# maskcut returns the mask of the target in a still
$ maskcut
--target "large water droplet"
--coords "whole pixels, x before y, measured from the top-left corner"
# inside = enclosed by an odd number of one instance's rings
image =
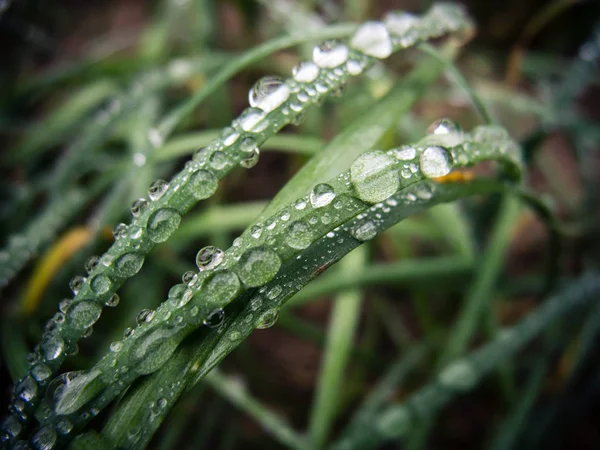
[[[92,277],[90,281],[90,286],[93,292],[98,295],[101,295],[109,291],[111,284],[111,282],[107,275],[99,274]]]
[[[50,426],[43,427],[34,434],[31,440],[31,445],[34,450],[50,450],[54,449],[57,443],[57,435]]]
[[[115,269],[117,273],[120,277],[131,277],[138,273],[143,265],[144,261],[144,257],[140,254],[133,252],[129,253],[126,253],[117,258],[115,262]]]
[[[438,146],[431,146],[424,150],[420,157],[421,170],[424,175],[429,178],[439,177],[447,175],[452,170],[452,159],[450,154],[445,148]]]
[[[371,221],[367,221],[358,224],[352,229],[351,233],[353,237],[360,241],[367,241],[374,238],[377,234],[377,229],[375,223]]]
[[[99,394],[105,385],[100,379],[101,370],[96,369],[89,371],[81,371],[69,372],[61,375],[56,378],[50,383],[46,392],[46,397],[49,403],[57,415],[67,415],[76,412]]]
[[[137,373],[142,375],[151,373],[157,370],[165,364],[169,359],[177,347],[180,340],[176,336],[178,328],[172,327],[164,327],[149,331],[144,335],[137,338],[131,349],[131,363],[132,367]]]
[[[396,192],[400,187],[400,179],[398,171],[395,167],[395,161],[393,157],[381,151],[371,151],[362,154],[355,160],[350,169],[351,175],[351,180],[359,198],[364,201],[370,203],[377,203],[382,201]]]
[[[64,340],[57,335],[47,338],[49,339],[43,339],[40,345],[40,351],[43,357],[47,361],[51,361],[56,359],[63,353],[65,345]]]
[[[223,323],[225,315],[224,311],[222,309],[218,309],[213,311],[212,311],[203,322],[204,325],[209,327],[212,328],[217,328]]]
[[[20,381],[15,387],[14,391],[16,396],[26,402],[30,402],[36,395],[38,390],[38,385],[34,379],[30,376],[27,376]]]
[[[213,195],[217,189],[218,185],[218,181],[216,177],[212,172],[205,170],[198,170],[189,177],[188,187],[195,199],[200,200],[205,199]]]
[[[177,211],[171,208],[162,208],[150,215],[147,224],[147,228],[149,237],[153,242],[158,243],[165,242],[179,226],[181,218]]]
[[[312,62],[308,61],[301,62],[293,68],[293,76],[295,80],[301,83],[310,83],[314,81],[317,77],[319,73],[319,67]]]
[[[213,269],[219,265],[223,260],[224,256],[224,252],[220,249],[214,246],[207,246],[198,251],[196,258],[196,264],[200,271]]]
[[[257,131],[262,128],[262,124],[265,120],[265,112],[260,109],[256,108],[247,108],[241,115],[239,119],[239,123],[241,127],[244,131]]]
[[[32,367],[31,372],[32,377],[39,383],[44,383],[51,375],[52,377],[52,372],[50,368],[44,364],[38,363]]]
[[[387,29],[382,23],[371,21],[372,22],[367,22],[360,26],[351,39],[350,46],[367,55],[382,59],[388,57],[392,52],[392,43]]]
[[[281,261],[277,253],[267,247],[257,247],[251,249],[244,253],[239,262],[238,276],[247,287],[255,287],[260,286],[272,280],[277,273],[281,265]]]
[[[102,309],[100,305],[93,301],[89,300],[90,301],[82,301],[72,304],[67,313],[67,317],[72,327],[78,330],[83,331],[87,329],[95,323],[100,316]]]
[[[402,147],[394,151],[394,153],[395,157],[399,160],[406,161],[414,159],[416,156],[416,150],[414,147],[406,146],[407,147]]]
[[[322,68],[334,68],[344,63],[348,58],[349,53],[348,49],[344,44],[337,40],[328,40],[313,48],[313,60],[316,65]]]
[[[235,129],[230,127],[227,127],[221,132],[220,137],[221,139],[226,146],[229,146],[236,142],[240,135],[239,134]]]
[[[449,365],[439,373],[438,377],[438,381],[444,386],[450,389],[462,392],[468,391],[474,387],[478,380],[477,372],[471,363],[463,360],[460,360]]]
[[[272,327],[276,322],[279,316],[279,312],[278,309],[273,309],[267,311],[260,316],[257,321],[256,328],[260,329],[264,329]]]
[[[240,282],[238,277],[235,273],[227,271],[220,271],[211,275],[205,284],[205,294],[208,302],[216,302],[222,305],[229,303],[233,299],[240,289]]]
[[[21,425],[19,421],[16,417],[12,416],[8,416],[3,420],[0,428],[3,434],[6,433],[7,437],[15,439],[20,433],[22,429]],[[0,437],[0,442],[4,442],[3,437],[4,436]]]
[[[313,240],[313,236],[309,225],[302,221],[298,221],[291,223],[288,229],[288,233],[286,235],[286,243],[291,247],[295,249],[301,250],[307,248],[311,244]]]
[[[259,108],[267,113],[274,110],[282,104],[288,99],[290,92],[289,88],[281,77],[275,76],[266,76],[259,80],[255,84],[249,92],[249,100],[250,106]]]
[[[332,202],[336,195],[334,190],[329,184],[321,183],[316,185],[313,189],[310,194],[310,199],[311,205],[315,208],[320,208],[326,206]]]
[[[148,193],[150,200],[155,201],[161,198],[167,190],[169,186],[169,183],[162,179],[158,179],[151,184],[149,188]]]

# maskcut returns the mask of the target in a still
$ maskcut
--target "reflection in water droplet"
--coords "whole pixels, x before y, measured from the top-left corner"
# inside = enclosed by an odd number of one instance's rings
[[[217,328],[223,323],[225,315],[224,311],[221,309],[217,309],[209,314],[205,320],[204,320],[203,324],[211,328]]]
[[[429,178],[439,177],[447,175],[451,171],[452,165],[452,161],[451,156],[445,148],[438,146],[431,146],[424,150],[420,157],[420,164],[423,175]]]
[[[255,84],[249,92],[249,100],[250,106],[258,108],[266,112],[272,111],[278,107],[288,99],[290,92],[289,88],[281,77],[275,76],[266,76],[259,80]]]
[[[459,126],[451,120],[443,118],[445,119],[440,119],[435,121],[428,127],[427,132],[433,135],[446,135],[454,133],[458,133],[461,131]]]
[[[181,217],[175,209],[169,208],[163,208],[156,211],[149,216],[146,227],[147,227],[148,235],[151,240],[156,243],[165,242],[179,226],[181,221]]]
[[[313,60],[316,65],[322,68],[334,68],[344,63],[348,58],[349,53],[348,49],[344,44],[337,40],[328,40],[314,47],[313,52]]]
[[[198,251],[196,258],[196,264],[200,271],[213,269],[219,265],[223,260],[224,256],[224,252],[220,249],[214,246],[207,246]]]
[[[369,203],[376,203],[384,200],[396,192],[400,187],[400,181],[398,170],[394,167],[395,163],[394,158],[379,150],[367,152],[362,154],[355,160],[350,169],[351,175],[351,181],[360,199]]]
[[[248,287],[255,287],[263,285],[273,279],[279,270],[281,265],[281,261],[277,253],[267,247],[254,247],[243,254],[239,262],[238,276],[242,282]]]
[[[279,316],[279,312],[276,308],[271,310],[267,311],[259,317],[258,322],[257,320],[256,328],[260,329],[264,329],[272,327],[276,322]]]
[[[310,199],[311,205],[315,208],[320,208],[326,206],[332,202],[336,195],[334,189],[330,185],[323,183],[316,185],[313,189],[310,194]]]
[[[148,191],[148,195],[151,201],[155,201],[160,199],[168,189],[169,185],[165,180],[159,179],[153,182],[150,186]]]
[[[192,174],[187,185],[195,199],[200,200],[205,199],[213,195],[217,189],[218,181],[215,175],[211,171],[201,169]]]

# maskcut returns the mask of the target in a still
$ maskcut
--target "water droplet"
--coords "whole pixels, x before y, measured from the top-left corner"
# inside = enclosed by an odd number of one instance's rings
[[[215,151],[210,155],[209,159],[209,163],[212,168],[216,170],[220,170],[226,167],[229,163],[228,158],[226,153],[219,151]]]
[[[216,177],[212,172],[205,170],[199,170],[191,175],[188,185],[188,187],[194,197],[198,200],[206,199],[214,194],[218,186],[218,181]]]
[[[467,391],[473,388],[478,381],[478,377],[475,369],[470,362],[463,360],[459,360],[449,365],[439,373],[438,377],[438,381],[447,388],[461,392]]]
[[[277,253],[267,247],[256,247],[249,250],[242,255],[239,264],[239,268],[237,272],[240,279],[247,287],[255,287],[263,285],[273,279],[279,270],[281,264],[281,260]]]
[[[32,367],[31,372],[32,377],[39,383],[44,383],[51,375],[52,377],[52,372],[50,368],[44,364],[38,363]]]
[[[72,304],[67,313],[67,317],[71,324],[76,329],[82,331],[86,330],[96,322],[100,316],[102,309],[100,305],[93,301],[89,300],[90,301],[82,301]]]
[[[322,68],[335,68],[347,61],[349,52],[347,47],[338,40],[328,40],[313,48],[313,60],[316,65]]]
[[[3,421],[1,427],[2,432],[6,434],[9,438],[16,438],[20,433],[22,429],[21,425],[16,417],[12,416],[7,416]],[[0,438],[0,442],[4,442],[2,438]]]
[[[95,397],[103,388],[104,384],[99,378],[101,372],[96,369],[89,371],[81,371],[69,372],[61,375],[56,378],[50,383],[46,392],[46,398],[57,415],[67,415],[77,411]]]
[[[64,298],[66,299],[62,299],[59,303],[59,310],[64,313],[66,313],[68,309],[72,302],[72,299],[70,298]]]
[[[120,299],[119,295],[117,293],[113,293],[109,299],[105,302],[105,305],[108,307],[114,307],[118,306]]]
[[[240,281],[238,277],[235,273],[227,271],[219,271],[210,276],[205,285],[205,293],[208,301],[217,302],[224,305],[230,302],[237,294],[240,288]]]
[[[276,309],[272,309],[267,311],[259,317],[258,322],[257,320],[256,328],[260,329],[264,329],[272,327],[277,321],[280,312]]]
[[[411,418],[409,412],[405,406],[393,406],[386,409],[381,415],[376,425],[379,432],[384,436],[389,438],[402,436],[406,434],[409,430]]]
[[[131,210],[132,216],[137,218],[141,215],[149,203],[145,198],[139,198],[132,203]]]
[[[122,350],[123,345],[121,341],[114,341],[116,342],[112,342],[109,347],[111,352],[116,353],[117,353]]]
[[[268,299],[273,300],[275,299],[281,294],[283,289],[282,288],[280,285],[275,285],[277,286],[274,286],[268,291],[266,295]]]
[[[252,237],[256,239],[260,238],[260,237],[262,233],[262,227],[258,225],[253,225],[250,229],[250,233]]]
[[[127,236],[128,231],[128,227],[125,223],[120,223],[114,228],[112,233],[115,239],[118,240],[123,238]]]
[[[143,256],[140,254],[132,252],[133,253],[126,253],[117,258],[115,262],[115,269],[118,275],[122,277],[131,277],[138,273],[142,266],[143,266],[144,260]]]
[[[40,345],[40,351],[43,357],[47,361],[52,361],[56,359],[63,353],[65,345],[64,340],[58,336],[53,336],[47,339],[43,339]]]
[[[138,325],[142,325],[142,324],[151,322],[155,316],[156,312],[154,310],[146,309],[142,309],[138,314],[136,318],[136,321]]]
[[[258,108],[268,113],[281,105],[288,99],[290,92],[289,88],[281,77],[275,76],[266,76],[257,81],[249,92],[249,100],[250,106]]]
[[[408,146],[404,147],[402,147],[394,151],[394,154],[397,159],[405,161],[414,159],[416,156],[416,149],[412,147]]]
[[[288,229],[288,233],[286,235],[286,243],[291,247],[295,249],[300,250],[307,248],[311,244],[313,240],[313,236],[310,228],[305,222],[299,221],[291,223]]]
[[[295,209],[300,210],[304,210],[307,204],[307,202],[303,199],[301,199],[297,201],[296,202],[294,205]]]
[[[204,325],[209,327],[212,328],[217,328],[223,323],[225,315],[224,311],[222,309],[218,309],[213,311],[212,311],[203,322]]]
[[[48,426],[43,427],[32,436],[31,442],[32,448],[36,450],[50,450],[54,448],[57,442],[57,437],[55,432]]]
[[[419,21],[418,17],[412,14],[404,12],[391,12],[385,15],[384,21],[385,25],[390,33],[394,35],[402,37],[407,34],[410,30],[414,28],[418,25]]]
[[[90,286],[93,292],[98,295],[101,295],[109,291],[111,284],[111,282],[107,275],[99,274],[92,277],[90,281]]]
[[[99,262],[99,257],[97,256],[92,256],[87,259],[87,260],[84,267],[85,267],[86,272],[89,274],[96,268]]]
[[[182,282],[186,284],[188,284],[197,276],[196,272],[192,271],[187,271],[183,274],[182,278]]]
[[[395,162],[393,157],[381,151],[371,151],[362,154],[355,160],[350,169],[351,175],[351,181],[360,199],[369,203],[377,203],[382,201],[396,192],[400,187],[400,180],[398,172],[395,167]]]
[[[350,46],[367,55],[381,59],[386,58],[392,53],[392,43],[387,29],[382,23],[371,21],[365,23],[359,27],[350,40]]]
[[[452,161],[451,156],[445,148],[438,146],[431,146],[424,150],[420,157],[420,164],[423,175],[429,178],[439,177],[447,175],[452,170]]]
[[[260,109],[256,108],[248,108],[240,115],[239,121],[241,128],[245,131],[251,131],[256,130],[257,132],[260,127],[261,129],[261,124],[265,119],[265,112]]]
[[[441,119],[435,121],[428,127],[427,132],[433,135],[446,135],[461,132],[460,128],[457,124],[450,120],[445,118]]]
[[[255,166],[258,162],[260,153],[258,149],[256,149],[245,158],[240,161],[240,166],[246,168],[251,168]]]
[[[169,183],[162,179],[158,179],[153,182],[150,186],[148,191],[148,195],[151,201],[155,201],[159,200],[164,194],[167,190],[169,186]]]
[[[239,134],[236,130],[230,127],[226,127],[221,133],[220,135],[221,139],[226,146],[229,146],[236,142],[240,135]]]
[[[153,242],[158,243],[165,242],[179,226],[181,221],[181,217],[175,209],[169,208],[163,208],[156,211],[148,217],[147,228],[149,237]]]
[[[332,202],[336,195],[334,189],[330,185],[323,183],[316,185],[313,189],[310,194],[310,199],[311,205],[315,208],[320,208],[326,206]]]
[[[298,64],[294,67],[292,72],[294,78],[297,82],[304,83],[310,83],[314,81],[317,77],[319,73],[319,67],[312,62],[308,61],[303,61]]]
[[[373,239],[377,234],[377,229],[375,223],[371,221],[367,221],[358,224],[352,229],[351,233],[353,237],[360,241],[367,241]]]
[[[82,287],[86,280],[84,277],[80,276],[75,276],[70,280],[69,285],[70,288],[75,295],[79,292],[80,288]]]
[[[220,249],[214,246],[207,246],[198,251],[196,258],[196,264],[200,271],[213,269],[219,265],[223,260],[224,256],[224,252]]]
[[[14,391],[16,396],[21,399],[25,402],[29,402],[33,400],[37,393],[38,389],[38,385],[34,379],[30,376],[27,376],[20,381],[15,387]]]
[[[364,68],[362,64],[358,61],[354,60],[349,60],[346,64],[346,68],[349,74],[354,75],[354,76],[358,75],[362,72]]]
[[[162,327],[149,331],[144,335],[137,338],[130,350],[131,356],[131,365],[137,374],[144,375],[154,372],[160,368],[168,361],[180,342],[180,339],[177,335],[179,328],[173,327]]]
[[[73,428],[73,424],[67,419],[62,419],[57,422],[57,423],[55,427],[56,431],[60,434],[64,436],[68,435],[72,430]]]

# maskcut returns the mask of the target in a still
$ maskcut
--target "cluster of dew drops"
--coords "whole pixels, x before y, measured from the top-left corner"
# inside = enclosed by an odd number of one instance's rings
[[[407,13],[392,13],[382,22],[368,22],[359,27],[349,42],[352,52],[347,45],[337,40],[328,40],[314,47],[312,61],[303,61],[293,68],[293,79],[286,82],[280,77],[268,76],[259,80],[248,93],[250,106],[231,127],[226,128],[221,135],[222,144],[229,146],[237,142],[243,133],[239,148],[246,155],[239,164],[247,169],[258,163],[259,149],[250,132],[259,133],[269,125],[265,116],[286,102],[292,93],[296,94],[294,101],[282,108],[283,116],[291,115],[294,123],[301,120],[306,103],[324,93],[338,94],[346,76],[360,74],[374,58],[387,58],[392,52],[394,45],[411,46],[418,38],[418,18]],[[65,315],[70,316],[72,323],[83,329],[83,338],[91,334],[93,325],[100,315],[101,306],[88,301],[76,302],[66,298],[59,305],[60,310],[47,325],[45,338],[29,360],[33,367],[30,376],[22,380],[15,389],[13,404],[17,416],[25,410],[25,404],[36,397],[38,383],[45,383],[52,374],[51,370],[38,360],[41,354],[47,361],[55,360],[67,350],[57,331],[65,321]],[[165,242],[179,225],[181,218],[179,212],[172,208],[159,208],[148,215],[145,229],[136,225],[118,224],[113,231],[117,244],[132,241],[134,250],[145,231],[153,243]],[[96,294],[101,295],[110,292],[111,278],[101,273],[92,275],[98,265],[111,266],[122,276],[133,276],[143,265],[143,256],[135,252],[128,252],[116,257],[108,253],[101,257],[93,256],[86,262],[86,270],[90,276],[90,289]],[[187,181],[193,196],[198,200],[210,197],[217,190],[217,178],[214,173],[191,164]],[[147,211],[149,203],[160,200],[169,190],[176,191],[182,186],[179,182],[172,186],[164,180],[156,180],[150,186],[147,199],[137,199],[130,210],[134,218],[140,218]],[[442,176],[450,170],[442,147],[430,147],[421,155],[421,170],[427,176]],[[198,252],[196,262],[200,271],[214,269],[223,261],[224,251],[209,245]],[[332,202],[336,195],[332,187],[324,183],[315,186],[308,198],[313,207],[322,207]],[[288,243],[292,248],[303,249],[312,243],[305,232],[309,225],[299,222],[289,229]],[[3,441],[19,436],[21,426],[14,416],[9,416],[2,425]],[[38,448],[52,448],[56,442],[56,435],[37,433],[31,443]],[[216,329],[223,323],[225,313],[221,308],[208,314],[203,324]],[[216,151],[209,156],[210,166],[217,170],[223,169],[229,162],[224,152]],[[179,297],[180,304],[184,304],[191,299],[191,291],[176,285],[168,297]],[[376,234],[375,227],[367,222],[357,229],[356,234],[362,240],[370,239]],[[269,310],[260,319],[257,328],[267,328],[277,321],[277,310]],[[88,279],[77,275],[70,282],[70,288],[76,296]],[[150,310],[142,310],[137,317],[138,324],[151,322],[156,312]],[[183,285],[192,287],[197,283],[198,274],[190,271],[182,276]],[[449,121],[437,125],[433,132],[441,135],[454,127]],[[119,296],[115,292],[105,302],[105,306],[114,307],[119,303]],[[110,351],[119,352],[123,344],[118,341],[110,345]],[[378,154],[370,159],[372,163],[385,163]],[[303,199],[294,205],[300,210],[307,203]],[[68,349],[70,355],[77,352],[76,344]],[[135,331],[129,327],[125,332],[126,338]],[[198,152],[193,159],[201,159],[204,153]],[[65,424],[64,430],[67,434],[71,430]],[[317,80],[322,71],[325,76]]]

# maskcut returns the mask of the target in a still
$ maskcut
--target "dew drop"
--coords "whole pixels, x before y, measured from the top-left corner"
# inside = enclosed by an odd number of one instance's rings
[[[121,341],[114,341],[116,342],[112,342],[109,347],[110,351],[114,353],[117,353],[122,350],[123,345]]]
[[[196,258],[196,264],[200,271],[213,269],[219,265],[223,261],[224,257],[224,252],[220,249],[214,246],[207,246],[198,251]]]
[[[38,389],[38,385],[34,379],[30,376],[27,376],[20,381],[15,387],[14,391],[16,396],[21,399],[25,402],[29,402],[33,400],[37,393]]]
[[[288,232],[285,238],[287,245],[295,249],[300,250],[307,248],[312,242],[313,238],[312,234],[311,229],[305,222],[301,221],[296,221],[289,225]]]
[[[104,384],[100,379],[100,370],[94,369],[90,371],[81,371],[69,372],[61,375],[56,378],[50,383],[46,392],[46,397],[49,403],[57,415],[67,415],[76,412],[94,398],[103,389]]]
[[[223,143],[227,146],[229,146],[236,142],[240,135],[239,134],[236,130],[230,127],[227,127],[221,132],[220,137]]]
[[[276,309],[272,309],[267,311],[260,316],[256,324],[256,329],[264,329],[272,327],[276,322],[280,312]]]
[[[136,340],[132,346],[130,351],[131,355],[130,359],[132,368],[138,374],[144,375],[154,372],[164,365],[169,359],[179,344],[179,340],[177,337],[177,332],[178,328],[172,327],[162,327],[150,331]]]
[[[109,291],[111,284],[111,282],[107,275],[99,274],[92,277],[90,281],[90,286],[93,292],[98,295],[101,295]]]
[[[267,113],[274,110],[282,104],[289,98],[290,90],[281,77],[275,76],[266,76],[256,82],[249,92],[249,103],[251,107],[255,107],[260,109]]]
[[[127,236],[128,231],[128,227],[125,223],[120,223],[114,228],[112,233],[115,239],[118,240],[123,238]]]
[[[412,147],[408,146],[406,146],[398,149],[394,151],[394,153],[395,157],[399,160],[406,161],[414,159],[416,156],[416,149]]]
[[[240,166],[248,169],[254,167],[258,162],[260,153],[258,149],[256,149],[245,158],[240,161]]]
[[[47,361],[52,361],[57,359],[63,353],[65,346],[64,340],[58,336],[52,336],[51,338],[42,340],[40,347],[40,351],[43,357]]]
[[[108,307],[114,307],[118,306],[120,299],[119,295],[117,293],[113,293],[110,298],[106,301],[105,305]]]
[[[148,191],[148,195],[151,201],[155,201],[160,199],[165,193],[169,187],[169,183],[162,179],[158,179],[153,182],[150,186]]]
[[[220,170],[226,167],[229,163],[228,159],[227,154],[221,151],[215,151],[210,155],[209,159],[209,163],[212,168],[216,170]]]
[[[101,314],[102,307],[94,301],[89,300],[87,301],[82,301],[72,304],[67,313],[67,318],[73,327],[74,328],[80,331],[85,331],[97,321]]]
[[[188,185],[188,187],[195,199],[200,200],[205,199],[213,195],[217,189],[218,185],[218,181],[215,175],[211,172],[207,170],[199,170],[191,175]]]
[[[396,192],[400,187],[400,180],[398,172],[394,167],[395,163],[394,158],[384,152],[375,150],[361,154],[353,163],[350,170],[350,178],[359,198],[364,201],[370,203],[377,203],[384,200]]]
[[[136,321],[138,325],[142,325],[142,324],[151,322],[155,316],[155,314],[156,314],[154,310],[146,309],[142,309],[138,314],[136,318]]]
[[[351,47],[369,56],[370,56],[382,59],[387,58],[392,52],[392,43],[387,29],[382,23],[371,21],[365,23],[359,27],[350,40]]]
[[[99,257],[97,256],[92,256],[87,259],[87,260],[84,267],[85,267],[86,272],[89,274],[96,268],[99,262]]]
[[[316,185],[313,189],[310,194],[310,199],[311,205],[315,208],[320,208],[326,206],[332,202],[336,195],[334,189],[330,185],[323,183]]]
[[[394,406],[387,408],[379,418],[376,427],[383,436],[390,438],[402,436],[406,434],[409,430],[410,423],[411,419],[410,414],[406,407],[402,406]]]
[[[12,416],[7,416],[2,422],[1,429],[3,434],[5,434],[9,438],[16,438],[20,434],[22,429],[21,425],[16,417]],[[4,443],[3,436],[0,438],[0,442]]]
[[[195,276],[197,276],[196,272],[192,271],[187,271],[183,274],[182,278],[182,282],[185,284],[188,284],[193,280]]]
[[[459,126],[454,122],[448,119],[440,119],[435,121],[428,127],[427,132],[433,135],[446,135],[455,133],[459,133],[461,131]]]
[[[130,225],[128,234],[129,238],[134,240],[139,239],[142,235],[143,232],[141,228],[137,226],[131,226]]]
[[[462,392],[472,389],[478,380],[476,370],[470,362],[463,360],[459,360],[459,361],[452,363],[442,370],[438,376],[438,381],[444,386],[450,389]]]
[[[68,309],[72,302],[72,299],[70,298],[65,298],[59,302],[59,310],[64,313],[66,313]]]
[[[362,72],[364,68],[362,64],[358,61],[354,60],[349,60],[346,64],[346,68],[349,74],[354,75],[354,76],[358,75]]]
[[[139,217],[143,212],[149,203],[145,198],[139,198],[132,203],[131,208],[131,212],[133,217]]]
[[[319,73],[319,67],[312,62],[308,61],[303,61],[298,64],[294,67],[292,72],[294,78],[297,82],[304,83],[310,83],[314,81],[317,77]]]
[[[445,148],[438,146],[431,146],[424,150],[420,157],[420,164],[423,175],[429,178],[439,177],[447,175],[452,170],[452,161],[451,156]]]
[[[163,208],[152,213],[148,219],[147,226],[148,235],[151,240],[156,243],[165,242],[179,226],[181,218],[177,211],[171,208]]]
[[[72,430],[73,428],[73,424],[67,419],[62,419],[57,422],[57,423],[55,427],[56,431],[60,434],[64,436],[68,435]]]
[[[122,255],[115,260],[115,269],[118,275],[122,277],[131,277],[138,273],[143,265],[144,261],[144,257],[140,254],[133,252],[129,253],[126,253]]]
[[[31,442],[32,448],[36,450],[50,450],[56,447],[57,441],[57,436],[53,429],[48,426],[43,427],[32,436]]]
[[[50,368],[44,364],[38,363],[32,367],[31,372],[32,377],[39,383],[44,383],[51,375],[52,377],[52,372]]]
[[[80,288],[82,287],[86,280],[84,277],[80,276],[75,276],[70,280],[69,285],[70,288],[75,295],[79,292]]]
[[[352,229],[351,233],[353,237],[360,241],[367,241],[373,239],[377,234],[377,229],[375,223],[371,221],[367,221],[361,223],[357,225]]]
[[[253,225],[250,229],[250,233],[252,237],[256,239],[260,238],[260,237],[262,233],[262,227],[258,225]]]
[[[384,21],[385,25],[391,34],[402,37],[407,34],[410,30],[414,28],[418,25],[419,21],[418,17],[412,14],[404,12],[390,12],[385,16]]]
[[[349,52],[346,46],[338,40],[328,40],[314,47],[313,52],[313,60],[316,65],[322,68],[334,68],[344,63],[348,58]]]
[[[221,304],[229,303],[235,296],[238,292],[240,288],[240,281],[238,277],[235,273],[227,271],[219,271],[210,276],[205,285],[205,291],[208,301],[217,302]]]
[[[203,322],[204,325],[210,328],[217,328],[223,323],[225,315],[224,311],[222,309],[219,309],[212,311]]]
[[[241,258],[239,264],[239,268],[237,272],[240,279],[247,287],[258,287],[268,282],[273,279],[279,270],[281,265],[281,260],[276,252],[267,247],[262,246],[253,248],[244,253]]]
[[[241,128],[245,131],[258,131],[262,126],[261,122],[265,121],[265,112],[260,109],[251,107],[246,109],[241,115],[239,121]]]
[[[276,285],[269,290],[266,295],[268,299],[273,300],[277,298],[282,292],[283,289],[282,288],[280,285]]]

